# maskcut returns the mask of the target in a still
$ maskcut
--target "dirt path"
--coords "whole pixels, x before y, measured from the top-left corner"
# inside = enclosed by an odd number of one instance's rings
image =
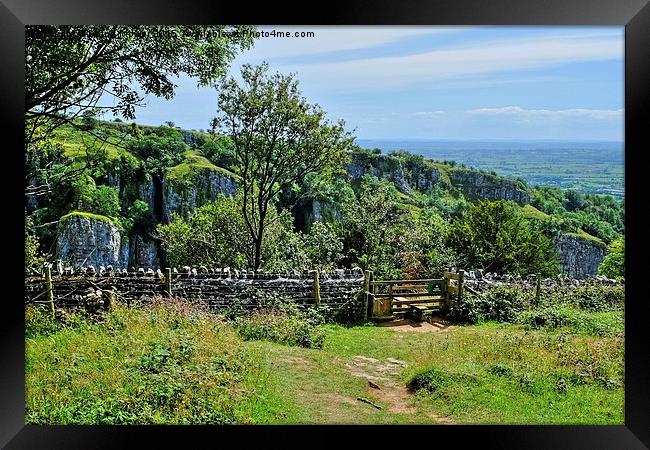
[[[433,317],[427,321],[420,322],[409,319],[400,319],[378,323],[378,326],[382,327],[386,327],[398,332],[443,332],[451,330],[457,327],[451,325],[450,323],[438,317]]]
[[[412,395],[408,388],[400,382],[399,377],[402,370],[407,367],[407,363],[393,358],[388,358],[384,361],[359,355],[352,358],[352,362],[345,364],[350,374],[356,377],[365,378],[368,382],[366,389],[368,395],[376,400],[388,405],[388,410],[393,413],[413,415],[417,414],[417,408],[409,405],[409,401]],[[455,422],[445,417],[431,413],[427,415],[434,421],[443,424],[451,424]]]

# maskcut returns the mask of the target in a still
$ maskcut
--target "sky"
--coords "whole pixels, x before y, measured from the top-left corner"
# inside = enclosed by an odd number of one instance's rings
[[[263,26],[262,31],[313,32],[315,37],[259,37],[253,48],[237,55],[228,72],[237,79],[243,64],[256,64],[267,61],[271,72],[295,73],[302,92],[310,103],[317,103],[326,111],[330,120],[344,119],[346,128],[362,139],[488,140],[492,139],[622,141],[624,121],[624,27],[498,26],[461,27],[439,26],[322,26]],[[217,91],[213,88],[199,88],[195,80],[183,77],[176,80],[176,96],[170,101],[149,96],[144,107],[136,110],[137,123],[158,125],[170,120],[184,129],[207,129],[217,110]]]

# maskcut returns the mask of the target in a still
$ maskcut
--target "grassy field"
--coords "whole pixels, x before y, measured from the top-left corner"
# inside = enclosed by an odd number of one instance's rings
[[[371,325],[346,326],[327,324],[316,327],[323,335],[322,348],[305,348],[261,340],[244,340],[233,326],[214,316],[179,304],[159,304],[145,308],[118,306],[102,320],[68,319],[65,326],[50,321],[45,314],[28,310],[26,367],[27,423],[65,423],[252,423],[293,424],[297,423],[426,424],[469,423],[532,424],[622,424],[624,410],[622,321],[609,316],[623,313],[599,313],[604,319],[617,324],[613,331],[597,337],[587,329],[572,327],[529,330],[520,325],[489,323],[467,326],[454,325],[441,331],[421,332]]]

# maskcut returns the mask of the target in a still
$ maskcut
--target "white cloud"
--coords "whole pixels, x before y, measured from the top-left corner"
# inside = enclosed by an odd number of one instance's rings
[[[425,111],[410,113],[409,115],[414,118],[419,119],[435,119],[440,118],[446,115],[448,113],[447,112],[437,110],[439,111]]]
[[[402,56],[359,59],[351,61],[308,64],[285,65],[285,68],[298,73],[298,77],[306,83],[327,87],[335,86],[335,91],[347,91],[408,88],[415,84],[430,83],[480,75],[552,66],[569,63],[619,59],[623,59],[623,44],[622,35],[595,35],[593,36],[567,38],[559,36],[550,36],[521,39],[517,41],[485,41],[462,46]]]
[[[623,118],[623,109],[606,110],[598,109],[590,109],[576,108],[559,110],[537,109],[525,109],[519,106],[505,106],[507,107],[489,108],[479,108],[468,111],[469,114],[475,115],[488,116],[509,117],[525,119],[554,119],[577,118],[584,118],[602,120],[609,120],[614,119],[619,120]]]

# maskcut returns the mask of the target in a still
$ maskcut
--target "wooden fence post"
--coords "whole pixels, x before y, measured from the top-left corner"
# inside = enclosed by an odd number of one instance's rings
[[[319,271],[315,269],[314,274],[314,295],[315,303],[317,307],[320,307],[321,299],[320,295],[319,278]]]
[[[165,271],[165,290],[167,294],[170,299],[172,297],[171,286],[171,268],[166,268]]]
[[[458,282],[458,296],[457,298],[459,303],[460,303],[462,296],[463,292],[464,278],[464,270],[460,269],[458,272],[459,277]]]
[[[48,265],[45,269],[46,280],[47,298],[50,303],[52,318],[53,319],[55,318],[54,297],[53,291],[53,287],[51,271],[51,267]]]
[[[364,275],[364,283],[363,306],[364,312],[363,314],[364,320],[368,320],[369,299],[369,295],[370,283],[371,273],[369,270],[365,270]]]

